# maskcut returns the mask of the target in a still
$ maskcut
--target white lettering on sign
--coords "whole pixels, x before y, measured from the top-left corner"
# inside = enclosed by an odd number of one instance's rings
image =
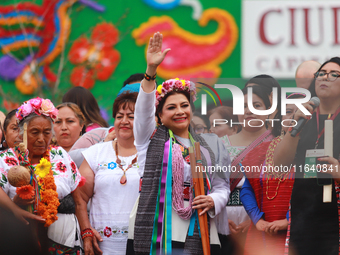
[[[335,0],[303,1],[271,1],[243,0],[242,5],[242,77],[247,78],[263,73],[269,74],[277,78],[294,78],[296,69],[301,62],[308,60],[314,60],[321,63],[340,53],[340,2]]]

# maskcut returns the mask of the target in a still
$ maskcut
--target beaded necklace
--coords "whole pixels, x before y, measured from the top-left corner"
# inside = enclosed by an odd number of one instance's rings
[[[172,131],[169,130],[170,139],[174,140],[172,155],[172,163],[173,185],[172,196],[173,194],[172,205],[174,210],[178,215],[182,219],[186,220],[190,219],[193,211],[192,209],[193,193],[192,188],[189,189],[189,205],[186,207],[184,207],[184,197],[183,193],[184,189],[183,182],[184,184],[184,164],[183,159],[189,164],[190,164],[188,148],[175,138]],[[191,144],[195,142],[189,132]],[[191,185],[192,187],[192,180]]]
[[[123,171],[123,174],[120,180],[120,184],[125,185],[127,182],[126,171],[130,169],[137,161],[137,154],[135,157],[125,170],[123,168],[123,164],[122,166],[121,161],[118,156],[118,143],[116,140],[115,147],[115,151],[117,159],[116,162],[121,170]]]
[[[283,171],[284,172],[278,171],[279,172],[273,171],[269,172],[268,172],[266,180],[266,196],[268,200],[272,200],[277,196],[280,185],[280,184],[286,180],[289,174],[289,171],[288,173]],[[279,137],[271,141],[266,154],[266,161],[265,161],[267,166],[274,166],[273,162],[274,152],[276,147],[280,142],[282,138],[283,137]],[[278,179],[278,183],[276,188],[275,193],[271,198],[268,193],[269,187],[269,178],[270,180],[273,176],[275,178],[273,179]]]

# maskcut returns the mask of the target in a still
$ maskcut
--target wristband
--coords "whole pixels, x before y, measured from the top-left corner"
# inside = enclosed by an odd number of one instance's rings
[[[151,80],[155,80],[156,78],[156,73],[154,76],[150,76],[146,73],[145,72],[144,77],[145,79],[149,81]]]
[[[93,237],[94,235],[94,234],[91,228],[87,228],[81,231],[81,237],[83,241],[86,237]]]

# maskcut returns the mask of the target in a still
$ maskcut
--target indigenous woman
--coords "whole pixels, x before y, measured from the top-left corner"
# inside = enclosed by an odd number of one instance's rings
[[[7,115],[4,121],[3,128],[2,140],[1,145],[1,150],[4,150],[9,148],[13,148],[18,145],[20,141],[19,134],[19,129],[16,117],[16,110],[11,110]]]
[[[281,135],[269,142],[264,142],[248,153],[243,162],[243,166],[256,166],[260,168],[258,172],[245,173],[247,177],[241,189],[240,198],[246,210],[254,225],[251,225],[247,234],[245,249],[245,254],[261,254],[265,253],[272,254],[283,254],[287,229],[288,225],[287,215],[293,184],[294,171],[288,168],[284,171],[271,171],[273,164],[273,154],[277,145],[281,140],[284,134],[288,129],[287,125],[290,125],[290,122],[297,108],[295,105],[288,104],[286,109],[286,115],[282,115],[282,120],[285,126]],[[295,93],[288,96],[287,98],[302,98],[306,95]]]
[[[310,88],[312,96],[316,95],[320,100],[320,104],[314,111],[312,105],[315,104],[311,101],[303,105],[312,115],[312,117],[306,124],[299,135],[292,137],[289,131],[275,149],[274,156],[274,160],[275,166],[288,166],[292,164],[296,165],[295,181],[292,192],[291,198],[289,223],[286,244],[289,245],[289,254],[339,254],[339,194],[340,186],[339,165],[338,161],[340,153],[340,144],[338,140],[340,133],[340,58],[335,57],[323,63],[316,73]],[[312,167],[310,162],[306,162],[306,152],[313,158],[317,160],[318,156],[312,154],[315,149],[324,149],[324,124],[326,119],[333,119],[333,157],[330,156],[319,158],[322,163],[326,165],[329,172],[335,179],[323,179],[319,173],[314,173],[305,170]],[[323,185],[328,182],[332,184],[332,201],[329,203],[323,203]],[[297,110],[294,117],[295,121],[301,118],[309,119],[311,117],[303,114],[301,110]]]
[[[78,185],[81,179],[80,175],[77,168],[66,152],[60,147],[51,148],[50,144],[53,130],[53,121],[55,121],[58,111],[48,99],[35,98],[23,103],[18,109],[16,114],[19,124],[21,137],[25,131],[23,127],[27,125],[27,150],[21,146],[20,147],[10,148],[0,154],[0,173],[2,177],[0,183],[1,187],[14,202],[28,208],[31,211],[45,219],[45,224],[37,225],[36,229],[43,254],[77,254],[81,250],[80,245],[80,233],[78,223],[74,214],[75,210],[75,205],[72,196],[76,194]],[[8,176],[10,168],[19,165],[26,167],[23,171],[29,176],[27,185],[22,186],[16,180],[22,180],[15,173],[11,183],[19,188],[15,189],[9,182],[10,176]],[[8,208],[14,207],[7,203]],[[4,194],[0,192],[0,197]]]
[[[105,254],[125,254],[128,236],[129,216],[139,194],[139,182],[140,178],[138,173],[137,156],[137,151],[134,145],[133,125],[135,104],[138,93],[133,93],[125,92],[116,98],[113,107],[113,116],[115,119],[114,125],[116,133],[116,140],[97,144],[92,146],[83,152],[84,160],[80,168],[80,173],[86,178],[86,182],[84,186],[80,188],[81,196],[76,198],[76,211],[82,231],[90,233],[84,240],[84,249],[86,254],[93,254],[93,252],[102,252]],[[93,238],[93,232],[99,233],[101,242],[97,245],[97,240]],[[89,218],[87,212],[87,204],[90,198],[92,198],[90,205]]]
[[[223,139],[231,156],[232,161],[232,165],[239,170],[243,164],[244,157],[253,149],[258,147],[261,143],[272,140],[274,136],[273,136],[271,131],[267,129],[269,123],[265,121],[269,116],[261,115],[256,115],[251,112],[247,98],[248,98],[248,88],[243,89],[245,104],[244,115],[238,115],[238,121],[244,124],[240,132],[230,137],[226,136]],[[245,178],[241,172],[231,173],[231,193],[227,208],[229,225],[231,232],[232,245],[230,246],[232,250],[237,251],[237,254],[242,253],[246,235],[250,222],[249,218],[240,200],[240,190],[244,184]],[[252,100],[253,108],[257,110],[268,110],[271,106],[269,97],[265,90],[260,86],[256,85],[251,87],[252,91]]]
[[[143,178],[134,229],[134,253],[139,254],[156,254],[161,249],[168,254],[177,249],[187,254],[203,254],[202,245],[198,225],[196,209],[202,209],[201,215],[208,214],[208,221],[210,228],[206,229],[210,235],[211,254],[220,254],[218,233],[225,235],[229,233],[225,209],[229,194],[229,184],[228,175],[222,173],[218,176],[217,171],[213,174],[209,173],[211,180],[204,178],[205,194],[210,189],[209,195],[202,195],[195,197],[192,190],[192,181],[189,156],[188,149],[195,141],[200,143],[200,149],[204,166],[228,166],[230,162],[228,154],[223,145],[216,135],[208,134],[196,135],[189,125],[192,115],[192,107],[191,103],[195,98],[195,85],[185,80],[173,79],[166,81],[156,89],[155,79],[157,67],[163,60],[169,49],[162,52],[162,34],[155,33],[149,44],[147,52],[147,70],[136,103],[136,112],[134,126],[135,142],[138,153],[139,172]],[[155,131],[155,124],[154,120],[155,112],[161,125]],[[218,222],[216,230],[216,217]]]
[[[57,120],[55,121],[54,126],[55,135],[58,145],[68,152],[81,135],[85,132],[85,118],[81,111],[77,105],[73,103],[64,103],[57,106],[58,112]]]

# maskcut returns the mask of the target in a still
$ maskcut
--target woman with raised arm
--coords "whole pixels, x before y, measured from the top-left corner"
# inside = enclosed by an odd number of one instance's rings
[[[295,180],[292,192],[290,208],[290,214],[286,245],[289,245],[289,254],[339,254],[339,228],[340,210],[339,196],[340,184],[339,166],[340,144],[338,140],[340,133],[340,58],[335,57],[323,63],[315,75],[315,77],[311,84],[310,89],[312,96],[317,96],[320,100],[320,104],[317,108],[313,110],[312,101],[302,105],[313,115],[311,119],[299,110],[295,114],[294,119],[298,120],[301,118],[310,119],[303,128],[300,134],[294,137],[288,132],[277,146],[274,153],[274,162],[275,166],[296,166]],[[307,152],[314,159],[318,157],[313,151],[316,149],[324,149],[324,124],[326,119],[333,119],[333,157],[330,156],[318,159],[324,164],[327,164],[328,173],[332,175],[333,179],[325,179],[318,173],[311,173],[312,166],[317,167],[306,160]],[[332,184],[332,201],[329,203],[323,203],[323,185],[328,182]]]
[[[189,125],[192,117],[192,103],[195,98],[195,88],[193,83],[185,80],[173,79],[166,81],[156,89],[155,78],[158,65],[160,65],[169,49],[162,51],[162,37],[161,33],[155,33],[150,40],[147,52],[147,70],[137,99],[134,126],[135,143],[138,153],[139,172],[143,179],[134,228],[134,254],[154,254],[161,249],[170,254],[173,250],[179,250],[189,254],[203,254],[202,245],[199,230],[196,210],[202,208],[201,215],[208,213],[211,254],[219,254],[220,250],[218,233],[225,235],[229,233],[225,208],[229,194],[229,181],[227,173],[209,173],[211,184],[207,178],[204,179],[205,193],[210,189],[209,195],[202,195],[195,197],[191,188],[192,180],[188,147],[192,146],[194,142],[200,142],[200,149],[202,156],[202,162],[204,166],[228,166],[230,162],[228,153],[222,143],[215,134],[209,134],[197,135]],[[155,112],[161,125],[155,131]],[[163,213],[159,209],[164,210],[166,225],[163,219]],[[169,164],[173,167],[162,167]],[[168,203],[162,203],[164,198]],[[164,229],[164,234],[158,230]],[[218,223],[216,230],[216,218]],[[164,238],[164,242],[158,242]]]

